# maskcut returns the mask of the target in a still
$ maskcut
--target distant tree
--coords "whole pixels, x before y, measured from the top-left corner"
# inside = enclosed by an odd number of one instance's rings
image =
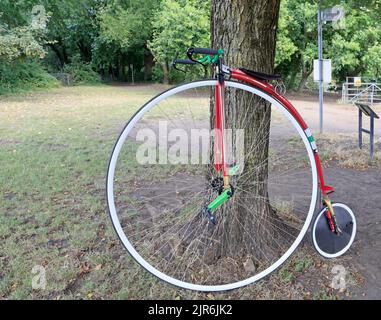
[[[380,10],[380,1],[376,0],[348,1],[340,4],[345,10],[345,18],[341,28],[337,28],[331,23],[324,24],[324,57],[332,59],[334,77],[341,82],[349,75],[379,76],[380,72],[381,46],[381,23],[379,18]],[[281,3],[279,29],[278,34],[276,62],[277,70],[286,77],[289,86],[298,90],[303,89],[313,70],[313,60],[318,57],[317,40],[317,0],[308,1],[296,0],[283,0]],[[331,7],[338,4],[337,1],[322,1],[322,8]]]
[[[144,79],[147,80],[151,72],[153,61],[151,53],[148,49],[147,44],[152,35],[152,24],[154,12],[159,5],[160,0],[151,0],[129,1],[108,1],[106,6],[99,11],[98,16],[100,28],[99,36],[94,47],[98,50],[103,50],[108,54],[102,57],[107,59],[111,54],[116,60],[114,64],[118,66],[118,72],[120,76],[125,73],[125,68],[130,66],[131,62],[138,65],[144,65]],[[98,59],[100,52],[98,51]]]
[[[45,35],[47,22],[49,18],[45,11],[36,6],[35,10],[30,12],[30,17],[29,22],[22,25],[9,27],[6,23],[0,23],[0,59],[10,61],[22,58],[35,57],[43,58],[46,52],[43,45],[46,44],[46,40]],[[0,19],[5,14],[0,11]]]
[[[332,33],[331,41],[326,44],[328,57],[332,59],[334,68],[335,76],[343,80],[348,76],[354,76],[359,75],[373,77],[379,77],[381,73],[381,21],[374,11],[369,8],[345,5],[346,13],[343,29],[337,30],[333,29],[331,25],[327,25],[327,33]]]
[[[25,57],[43,57],[48,70],[55,72],[78,58],[91,66],[104,77],[121,80],[127,80],[131,72],[130,67],[131,63],[143,79],[149,79],[155,60],[160,68],[165,83],[175,74],[169,72],[169,63],[177,54],[182,55],[188,46],[209,46],[209,37],[210,33],[209,20],[211,5],[209,0],[38,0],[0,0],[0,59],[9,61]],[[334,77],[338,81],[344,80],[347,75],[359,75],[371,77],[380,77],[381,47],[381,0],[349,0],[345,1],[329,0],[322,0],[322,7],[325,8],[340,4],[346,9],[345,27],[341,29],[333,29],[331,22],[324,25],[324,57],[333,59]],[[289,85],[301,90],[312,73],[313,59],[317,58],[317,0],[282,0],[277,38],[276,68],[286,79]],[[39,5],[44,7],[46,17],[49,21],[44,29],[32,24],[33,8]],[[194,75],[200,75],[199,68],[192,68]]]
[[[209,20],[210,6],[210,1],[192,0],[164,0],[159,10],[155,14],[152,26],[153,28],[153,38],[149,43],[149,47],[156,61],[161,65],[163,73],[163,83],[169,83],[169,63],[176,55],[184,53],[186,48],[191,46],[206,47],[210,47],[210,24]]]
[[[77,34],[75,26],[79,25],[78,29],[82,31],[86,36],[85,37],[90,41],[93,39],[92,34],[92,28],[88,26],[83,25],[83,20],[88,24],[92,21],[87,17],[86,6],[89,1],[65,0],[66,1],[48,0],[41,0],[40,3],[44,6],[46,11],[50,13],[50,21],[47,32],[47,36],[50,40],[48,47],[55,57],[56,58],[48,62],[57,62],[54,67],[62,68],[66,64],[70,63],[70,56],[77,54],[79,43],[83,41]]]
[[[313,70],[313,59],[317,57],[318,48],[317,47],[317,4],[299,0],[283,0],[281,3],[279,28],[278,35],[276,61],[277,69],[284,75],[289,77],[288,81],[292,88],[295,86],[297,90],[303,89],[308,78],[311,74]]]

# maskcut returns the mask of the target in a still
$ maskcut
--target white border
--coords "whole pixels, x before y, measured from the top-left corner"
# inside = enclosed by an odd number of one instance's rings
[[[313,151],[304,131],[293,116],[276,100],[269,95],[253,87],[238,82],[226,81],[224,86],[245,90],[261,97],[269,102],[286,116],[297,130],[303,141],[307,150],[311,165],[313,183],[311,201],[308,213],[304,224],[298,236],[288,250],[272,265],[266,269],[252,277],[234,283],[219,285],[200,285],[182,281],[169,276],[156,269],[143,259],[131,244],[124,233],[119,221],[116,211],[114,200],[113,184],[116,162],[123,144],[132,128],[141,117],[155,105],[170,96],[189,89],[205,86],[217,86],[217,80],[206,80],[193,82],[178,86],[163,93],[152,100],[140,109],[130,121],[124,129],[115,146],[110,160],[107,181],[107,198],[110,215],[116,231],[124,246],[137,262],[148,271],[162,280],[182,288],[199,291],[223,291],[235,289],[258,281],[272,272],[288,259],[300,243],[305,235],[311,222],[313,216],[317,198],[318,188],[317,169]]]

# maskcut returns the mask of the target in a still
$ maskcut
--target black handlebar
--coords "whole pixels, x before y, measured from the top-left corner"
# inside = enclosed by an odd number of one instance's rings
[[[178,64],[190,65],[199,64],[206,68],[207,63],[212,63],[214,64],[219,61],[219,57],[222,53],[224,51],[220,50],[216,50],[207,48],[196,48],[190,47],[192,48],[188,48],[187,53],[188,59],[174,59],[172,62],[172,66],[177,70],[185,72],[185,70],[180,69],[175,66]],[[195,54],[205,55],[206,56],[201,59],[196,60],[193,56]]]
[[[174,59],[172,63],[173,67],[174,66],[177,64],[196,64],[197,62],[187,59]]]
[[[192,47],[187,50],[187,54],[190,59],[193,54],[213,55],[218,55],[219,53],[219,51],[214,49],[204,48],[192,48]]]

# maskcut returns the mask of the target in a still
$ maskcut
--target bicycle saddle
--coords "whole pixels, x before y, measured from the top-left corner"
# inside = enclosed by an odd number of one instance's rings
[[[271,75],[255,71],[250,70],[243,68],[239,68],[239,70],[240,70],[246,74],[261,80],[277,80],[281,79],[281,75]]]

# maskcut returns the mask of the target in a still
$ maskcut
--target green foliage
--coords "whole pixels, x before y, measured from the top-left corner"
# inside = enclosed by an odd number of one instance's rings
[[[47,25],[50,16],[41,5],[31,6],[36,3],[32,1],[19,1],[17,2],[5,0],[1,2],[0,13],[0,94],[32,90],[38,88],[46,88],[58,86],[58,83],[54,77],[50,76],[42,66],[39,60],[45,57],[46,52],[45,45],[49,43],[46,37]],[[21,7],[23,10],[18,11]]]
[[[362,62],[365,67],[366,65],[366,70],[363,75],[370,77],[375,78],[380,78],[381,76],[381,43],[377,42],[370,45],[362,58]]]
[[[278,25],[277,42],[275,64],[278,65],[284,62],[290,62],[292,57],[298,50],[298,48],[294,42],[291,35],[290,35],[293,30],[289,27],[291,14],[290,10],[287,5],[282,5],[281,7],[279,20]]]
[[[381,23],[379,19],[380,9],[380,1],[365,0],[361,1],[347,1],[340,4],[345,10],[345,17],[339,28],[331,23],[324,24],[324,57],[332,59],[333,67],[333,78],[338,81],[344,81],[346,76],[354,76],[358,75],[372,77],[379,77],[381,70]],[[283,0],[281,6],[278,34],[276,65],[278,71],[286,78],[289,87],[302,89],[313,70],[313,60],[318,57],[317,44],[317,1]],[[339,3],[327,0],[322,2],[322,8],[331,7]]]
[[[14,27],[10,27],[5,23],[0,21],[0,61],[3,60],[11,61],[18,58],[35,57],[43,58],[46,55],[43,46],[46,42],[44,36],[48,19],[49,18],[42,6],[37,6],[30,12],[30,21],[27,25],[23,25]],[[4,13],[0,11],[0,18],[3,18]]]
[[[178,0],[164,0],[159,10],[157,11],[153,21],[153,36],[151,41],[149,41],[148,45],[156,61],[162,65],[166,65],[178,55],[184,57],[184,53],[187,48],[192,46],[203,47],[210,47],[210,18],[209,1],[192,0],[188,1]],[[189,74],[196,74],[200,76],[203,72],[202,68],[195,68],[195,66]]]
[[[135,80],[150,79],[151,69],[155,80],[176,82],[203,76],[205,71],[199,67],[187,67],[187,75],[173,70],[169,63],[177,56],[185,58],[185,51],[188,46],[210,47],[210,0],[38,0],[0,0],[0,63],[19,62],[31,58],[43,59],[46,69],[53,73],[68,72],[76,78],[78,83],[97,81],[93,71],[105,79],[124,81],[130,81],[133,66]],[[346,1],[324,0],[321,7],[326,8],[339,4],[345,8],[344,28],[335,29],[330,22],[324,25],[324,56],[333,60],[335,82],[343,81],[348,76],[381,77],[381,9],[379,0],[350,0]],[[312,71],[313,59],[317,58],[317,0],[282,0],[278,27],[276,63],[277,72],[281,73],[285,79],[289,88],[303,88],[309,81]],[[156,64],[152,63],[153,56]]]
[[[82,62],[79,56],[75,56],[72,60],[72,62],[68,64],[64,65],[62,71],[70,76],[71,84],[77,85],[80,84],[94,84],[100,82],[100,78],[97,72],[93,70],[91,63]]]
[[[151,33],[151,22],[154,9],[158,7],[160,1],[156,0],[141,0],[139,1],[114,1],[108,2],[107,6],[101,9],[98,14],[98,18],[100,22],[100,32],[103,38],[115,43],[124,48],[144,46]]]
[[[332,30],[332,26],[328,26],[327,31],[333,33],[332,39],[327,45],[327,54],[332,58],[335,69],[335,76],[339,78],[343,79],[347,76],[354,76],[358,75],[372,77],[381,77],[381,21],[373,16],[371,12],[364,8],[352,8],[347,5],[345,8],[347,12],[344,23],[344,28],[339,30]]]
[[[43,47],[35,38],[33,34],[28,27],[19,27],[9,30],[3,27],[0,31],[0,59],[6,60],[10,61],[20,57],[31,57],[38,56],[43,58],[45,54],[45,51]]]
[[[180,83],[185,81],[189,81],[199,79],[203,76],[203,71],[202,67],[197,66],[193,65],[193,66],[182,67],[180,68],[185,69],[185,73],[178,71],[172,68],[169,71],[168,77],[169,83]],[[161,82],[163,80],[164,76],[163,68],[160,64],[156,64],[153,69],[152,72],[152,79],[155,81]]]
[[[292,88],[301,86],[301,82],[306,80],[312,71],[313,63],[313,59],[317,57],[317,4],[298,0],[285,0],[281,2],[279,26],[277,38],[276,66],[278,70],[286,79],[288,86]]]
[[[192,46],[205,47],[209,47],[210,43],[210,34],[209,11],[206,6],[201,5],[202,2],[194,0],[190,1],[168,0],[164,0],[160,10],[157,13],[153,22],[153,39],[149,42],[149,46],[156,60],[161,63],[172,59],[177,54],[182,53],[188,47]],[[199,3],[201,7],[196,6]]]
[[[160,0],[140,0],[142,1],[113,0],[102,6],[98,6],[95,20],[99,31],[92,44],[92,61],[101,71],[104,76],[108,74],[112,79],[127,80],[130,76],[130,65],[132,64],[136,72],[135,79],[141,75],[140,71],[144,65],[144,56],[147,50],[147,41],[151,38],[152,32],[151,22],[153,18],[154,11],[158,7]]]
[[[12,93],[33,90],[39,88],[50,88],[58,86],[58,81],[53,76],[49,75],[37,60],[28,59],[24,61],[20,61],[4,62],[0,64],[0,94]]]

